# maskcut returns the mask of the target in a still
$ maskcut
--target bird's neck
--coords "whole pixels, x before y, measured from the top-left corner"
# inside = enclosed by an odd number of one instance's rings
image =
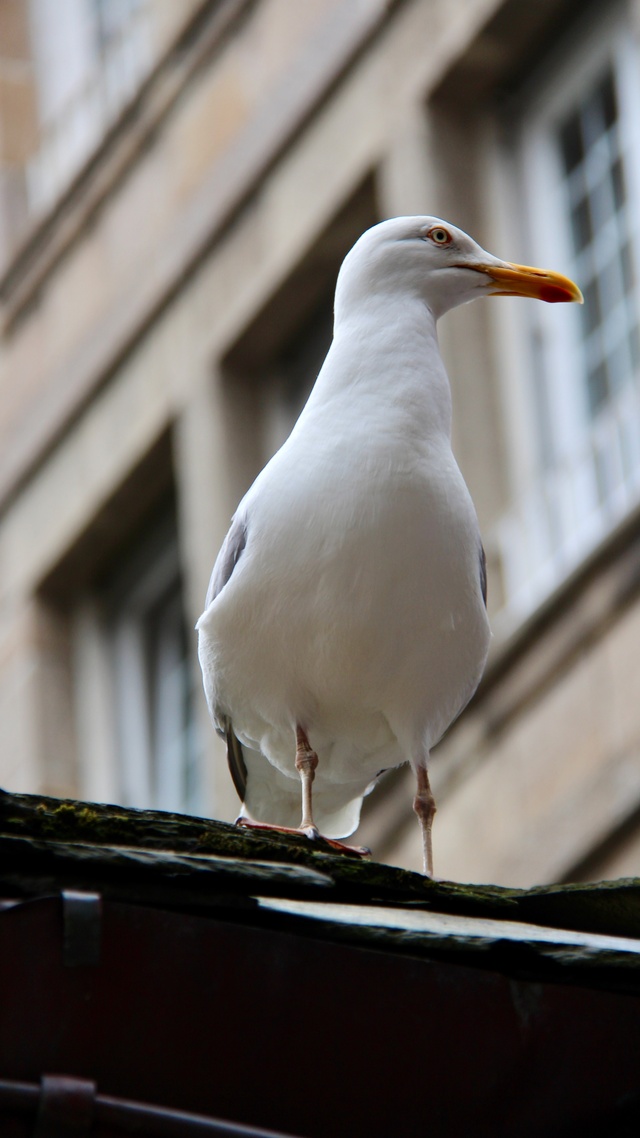
[[[451,438],[451,395],[449,383],[438,345],[435,316],[420,298],[389,296],[367,304],[366,310],[342,316],[336,323],[332,347],[316,384],[317,396],[324,400],[345,397],[357,402],[358,409],[366,422],[368,409],[384,416],[390,429],[427,440],[435,436]]]

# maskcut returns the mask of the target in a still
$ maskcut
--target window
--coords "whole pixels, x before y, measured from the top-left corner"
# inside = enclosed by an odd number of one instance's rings
[[[527,302],[527,394],[529,437],[523,440],[518,499],[499,525],[497,537],[504,565],[507,619],[512,622],[529,613],[598,544],[640,499],[640,294],[638,285],[640,201],[640,61],[635,43],[626,30],[627,6],[613,4],[605,23],[584,32],[539,85],[520,118],[517,182],[524,215],[519,219],[529,235],[528,259],[534,263],[568,272],[582,288],[585,304],[573,310]]]
[[[363,232],[379,220],[374,176],[369,175],[355,189],[281,285],[271,296],[221,362],[227,381],[227,409],[234,417],[233,432],[246,440],[240,461],[234,454],[233,464],[240,473],[239,490],[247,489],[264,464],[288,437],[308,398],[332,342],[335,283],[344,257]]]
[[[567,215],[570,221],[572,250],[576,274],[580,275],[584,297],[581,325],[581,335],[588,415],[593,422],[623,388],[635,380],[639,363],[639,314],[636,305],[632,219],[627,208],[626,172],[614,69],[608,64],[577,105],[559,126],[557,138],[565,186]]]
[[[176,533],[173,518],[166,517],[146,531],[109,576],[96,587],[81,606],[75,625],[75,678],[79,748],[87,796],[99,800],[110,798],[125,805],[198,813],[205,812],[194,704],[195,634],[188,635],[184,614]]]
[[[311,316],[307,318],[285,348],[281,351],[272,374],[272,381],[265,403],[264,428],[264,450],[266,456],[270,456],[282,445],[290,433],[308,398],[331,344],[333,331],[333,291],[324,296],[317,304]]]
[[[76,173],[142,80],[150,65],[150,41],[148,21],[148,0],[29,0],[31,31],[36,78],[40,132],[39,146],[27,169],[29,209],[36,216],[50,206]]]

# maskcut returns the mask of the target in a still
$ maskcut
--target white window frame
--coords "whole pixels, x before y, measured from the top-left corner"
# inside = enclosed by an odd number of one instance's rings
[[[491,537],[501,556],[505,585],[505,605],[497,620],[497,629],[507,632],[531,613],[640,501],[640,392],[626,389],[597,426],[589,418],[578,309],[527,301],[508,315],[520,324],[516,342],[529,348],[520,367],[520,411],[512,477],[516,498]],[[613,68],[619,100],[619,119],[628,202],[640,202],[640,48],[630,32],[634,14],[628,3],[615,3],[587,21],[567,46],[551,55],[544,72],[520,95],[514,146],[511,156],[511,173],[521,203],[520,226],[525,235],[521,257],[531,263],[572,273],[574,259],[565,194],[564,174],[560,167],[556,134],[561,123],[609,65]],[[601,457],[620,468],[609,497],[603,503],[594,490],[595,468]],[[636,276],[640,273],[640,212],[636,214],[633,236]],[[553,426],[553,435],[545,439],[540,421],[546,403]],[[631,471],[623,470],[619,452],[631,453]]]

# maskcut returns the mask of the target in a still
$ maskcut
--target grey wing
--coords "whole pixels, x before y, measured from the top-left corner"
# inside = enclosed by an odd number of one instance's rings
[[[220,733],[224,735],[226,741],[228,766],[236,790],[241,801],[243,802],[246,794],[247,772],[242,745],[234,732],[230,719],[225,717],[222,721]]]
[[[247,543],[247,526],[246,521],[235,516],[216,560],[207,592],[205,603],[205,611],[229,581],[241,557]],[[228,765],[235,788],[241,800],[244,801],[247,778],[247,771],[241,744],[234,732],[230,719],[222,716],[216,730],[226,739]]]
[[[486,608],[487,602],[487,571],[486,554],[482,542],[480,542],[479,559],[479,567],[481,591],[484,603]]]
[[[216,560],[205,599],[205,611],[230,580],[246,546],[248,529],[244,518],[239,518],[236,514]]]

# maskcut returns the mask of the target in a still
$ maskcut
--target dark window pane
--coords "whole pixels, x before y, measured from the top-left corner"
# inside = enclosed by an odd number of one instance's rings
[[[636,371],[640,369],[640,328],[636,325],[631,330],[629,334],[629,343],[632,362],[633,367]]]
[[[589,371],[587,378],[587,386],[590,410],[592,415],[595,415],[608,398],[609,392],[609,384],[606,364],[604,362]]]
[[[583,136],[583,144],[586,153],[614,125],[617,119],[617,110],[612,76],[609,71],[597,85],[590,96],[583,104],[581,110],[581,120]]]
[[[591,214],[589,202],[587,198],[582,198],[571,212],[572,231],[574,248],[577,253],[581,252],[590,242],[593,238],[593,229],[591,219]]]
[[[562,155],[566,173],[571,173],[579,164],[583,160],[584,152],[579,115],[572,115],[561,129],[560,134],[560,140]]]
[[[616,212],[624,205],[626,198],[622,161],[619,157],[614,163],[611,170],[611,177],[614,201]]]
[[[617,111],[614,87],[611,73],[607,72],[584,105],[582,120],[586,150],[595,143],[617,120]]]
[[[630,243],[627,242],[622,248],[620,253],[624,288],[626,294],[631,293],[635,286],[634,260]]]
[[[615,87],[612,72],[609,70],[603,79],[598,92],[598,96],[604,123],[606,129],[608,129],[616,122],[618,117]]]
[[[616,254],[604,267],[599,275],[599,287],[602,313],[606,316],[624,297],[620,257]]]
[[[582,320],[585,334],[589,334],[601,323],[602,315],[599,291],[598,281],[594,279],[583,287],[583,291],[584,303],[581,309]]]
[[[598,450],[595,455],[595,465],[596,483],[599,503],[605,503],[610,496],[615,486],[609,453]]]
[[[595,187],[590,196],[591,208],[594,228],[597,232],[599,228],[603,227],[613,214],[615,210],[609,174],[608,171],[605,176]]]

